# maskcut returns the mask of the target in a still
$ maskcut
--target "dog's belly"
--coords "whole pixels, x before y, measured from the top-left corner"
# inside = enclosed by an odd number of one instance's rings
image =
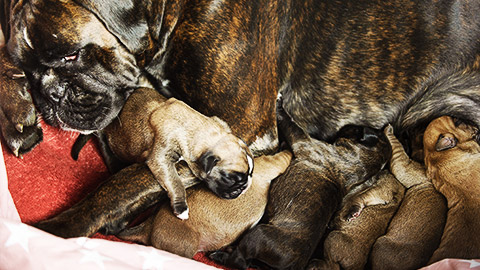
[[[286,2],[272,1],[266,5],[245,1],[235,4],[231,1],[223,1],[223,9],[186,11],[199,15],[186,19],[175,34],[167,62],[166,76],[177,95],[202,113],[219,116],[232,126],[235,133],[240,135],[249,143],[273,130],[275,125],[275,98],[280,91],[285,97],[285,109],[297,123],[315,137],[321,139],[329,139],[343,126],[348,124],[365,125],[380,128],[389,122],[395,122],[421,89],[421,83],[441,68],[451,64],[470,61],[479,49],[479,30],[475,26],[480,20],[473,10],[480,10],[478,3],[439,1],[425,5],[405,0],[393,1],[344,1],[340,2],[324,1],[311,1],[301,5]],[[465,30],[455,27],[455,22],[445,22],[444,17],[459,18],[466,15],[472,19],[464,21]],[[452,11],[453,5],[466,14],[459,14]],[[227,13],[231,19],[224,20]]]

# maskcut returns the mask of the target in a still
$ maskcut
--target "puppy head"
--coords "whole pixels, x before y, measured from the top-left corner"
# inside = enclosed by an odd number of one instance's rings
[[[203,153],[198,162],[203,171],[200,176],[207,184],[210,189],[220,197],[228,199],[233,199],[237,197],[247,190],[250,185],[252,180],[253,165],[253,157],[248,147],[242,140],[231,134],[229,134],[216,143],[216,145]]]
[[[443,160],[447,160],[446,155],[456,155],[466,151],[471,152],[478,152],[479,147],[477,142],[478,140],[478,129],[473,125],[449,116],[443,116],[432,120],[427,127],[423,135],[424,155],[425,163],[428,169],[427,173],[430,178],[434,177],[436,164]],[[457,149],[461,151],[450,151],[448,150]]]
[[[345,162],[341,163],[349,165],[344,168],[338,168],[347,173],[348,177],[345,184],[347,188],[352,185],[365,180],[375,175],[382,169],[389,159],[391,155],[391,147],[382,131],[380,130],[362,126],[345,126],[338,134],[338,136],[334,143],[334,145],[338,154]]]
[[[11,34],[7,46],[12,58],[25,70],[32,87],[31,91],[37,106],[45,121],[52,125],[86,133],[104,128],[115,118],[128,96],[130,89],[137,87],[140,77],[140,70],[137,66],[130,44],[123,42],[125,38],[111,27],[102,11],[95,9],[80,1],[34,0],[30,1],[15,1],[12,10]],[[131,5],[112,4],[112,6],[122,6],[127,11]],[[131,33],[137,29],[132,25]],[[113,14],[109,16],[120,16],[121,14]],[[132,36],[132,40],[139,40]]]

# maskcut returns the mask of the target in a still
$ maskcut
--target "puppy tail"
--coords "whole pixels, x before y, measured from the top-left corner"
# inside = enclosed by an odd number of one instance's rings
[[[152,230],[153,221],[154,217],[152,216],[146,220],[142,223],[136,226],[129,228],[126,229],[117,234],[117,237],[121,239],[126,241],[130,241],[147,245],[151,245],[151,238],[150,238]]]
[[[277,99],[277,123],[279,131],[280,136],[287,142],[289,146],[293,148],[292,146],[295,142],[300,141],[306,141],[310,140],[310,136],[302,129],[295,123],[294,123],[292,119],[283,108],[283,98],[281,97]]]
[[[421,86],[422,90],[419,95],[413,98],[410,105],[401,118],[400,127],[404,130],[412,129],[421,125],[426,125],[435,118],[446,115],[470,121],[480,127],[480,56],[476,60],[473,64],[460,68],[453,68],[442,70],[431,76]]]

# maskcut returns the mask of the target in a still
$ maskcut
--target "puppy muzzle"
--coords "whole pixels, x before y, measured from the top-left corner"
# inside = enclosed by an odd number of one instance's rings
[[[206,179],[207,186],[218,196],[225,199],[234,199],[241,195],[250,186],[251,180],[249,182],[249,177],[247,174],[239,173],[234,173],[229,175],[223,175],[218,179]]]

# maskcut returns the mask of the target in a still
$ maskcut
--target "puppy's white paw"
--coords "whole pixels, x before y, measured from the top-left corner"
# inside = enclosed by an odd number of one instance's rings
[[[180,219],[183,220],[185,220],[189,218],[189,209],[186,210],[180,214],[176,216]]]

